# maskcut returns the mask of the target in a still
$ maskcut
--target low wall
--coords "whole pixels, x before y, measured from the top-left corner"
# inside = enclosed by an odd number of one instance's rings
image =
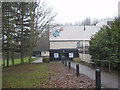
[[[79,58],[84,61],[90,63],[91,61],[91,55],[89,54],[85,54],[79,53]]]

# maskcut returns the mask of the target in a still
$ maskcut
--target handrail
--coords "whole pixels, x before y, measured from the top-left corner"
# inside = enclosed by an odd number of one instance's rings
[[[97,61],[108,62],[115,62],[120,63],[120,61],[116,61],[106,60],[102,60],[92,59],[90,60]]]

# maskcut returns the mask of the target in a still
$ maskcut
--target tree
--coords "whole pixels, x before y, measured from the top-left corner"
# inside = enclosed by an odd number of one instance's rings
[[[99,21],[98,19],[94,18],[93,22],[92,20],[92,25],[96,25]]]
[[[91,20],[88,16],[86,19],[82,21],[82,25],[91,25]]]
[[[24,6],[28,6],[28,3],[16,2],[10,3],[12,2],[3,2],[2,7],[3,7],[2,12],[2,40],[3,44],[2,46],[4,65],[5,67],[5,56],[7,59],[7,66],[9,66],[9,60],[11,57],[13,66],[14,64],[14,55],[16,51],[22,52],[21,53],[21,60],[22,64],[23,62],[24,53],[26,49],[28,44],[28,43],[26,42],[30,40],[27,40],[29,35],[28,35],[30,30],[28,29],[29,27],[29,23],[30,21],[28,17],[29,17],[28,13],[26,12],[28,12],[28,8]]]
[[[2,17],[3,15],[2,22],[2,49],[3,53],[4,67],[5,65],[5,59],[7,59],[7,66],[9,66],[9,60],[11,57],[13,66],[14,64],[14,57],[16,53],[16,52],[20,53],[21,57],[21,63],[24,63],[24,56],[27,55],[29,56],[29,62],[31,62],[31,60],[32,52],[36,43],[39,38],[38,36],[44,32],[44,31],[48,29],[49,25],[49,24],[53,19],[55,16],[56,15],[52,15],[51,11],[53,11],[49,8],[47,8],[45,3],[41,1],[39,3],[37,2],[3,2],[2,7],[3,7],[2,12]]]
[[[18,12],[19,10],[18,16],[19,18],[18,19],[19,23],[16,25],[20,25],[19,36],[20,34],[20,45],[21,59],[21,63],[24,63],[24,55],[26,51],[27,47],[28,48],[26,44],[28,43],[26,41],[27,37],[25,37],[29,35],[26,35],[26,32],[29,32],[29,29],[27,29],[31,26],[29,25],[30,23],[30,18],[29,20],[30,14],[29,9],[30,11],[29,6],[30,4],[26,2],[19,2],[18,5]]]
[[[30,6],[30,16],[31,20],[30,27],[31,31],[30,29],[31,33],[30,40],[30,49],[29,53],[30,51],[29,57],[29,61],[31,64],[31,59],[32,53],[36,44],[38,39],[39,39],[38,35],[42,34],[45,30],[48,30],[50,22],[51,22],[56,15],[52,15],[51,11],[52,12],[53,11],[49,8],[47,8],[45,2],[40,2],[38,3],[34,2],[36,3],[31,3]]]
[[[10,25],[11,15],[11,11],[10,13],[11,9],[11,3],[5,2],[2,4],[3,9],[2,10],[2,22],[3,20],[2,25],[2,32],[3,36],[2,34],[3,37],[2,41],[3,39],[2,43],[3,42],[2,46],[3,50],[2,48],[3,53],[4,67],[5,65],[5,54],[6,52],[7,64],[7,68],[9,65],[9,58],[10,52],[9,54],[10,46],[9,48],[10,44],[10,31],[11,23]],[[8,7],[9,7],[9,8],[8,9]],[[5,37],[6,37],[6,38],[5,39]]]
[[[120,36],[119,38],[120,34],[120,26],[119,28],[120,22],[119,23],[117,18],[110,26],[105,26],[102,28],[101,29],[101,30],[91,37],[89,51],[90,49],[90,54],[92,55],[92,59],[107,60],[116,61],[120,61],[119,57],[120,57],[119,47],[120,43]],[[120,70],[119,65],[120,64],[115,63],[117,64],[112,64],[112,66],[114,69],[118,69],[119,68]],[[104,66],[107,66],[105,63]]]

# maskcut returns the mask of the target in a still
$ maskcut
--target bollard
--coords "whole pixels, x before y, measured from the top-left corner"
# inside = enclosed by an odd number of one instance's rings
[[[118,89],[120,89],[120,69],[118,69]]]
[[[65,61],[65,66],[67,66],[67,61]]]
[[[69,68],[70,70],[71,66],[71,62],[68,62]]]
[[[79,64],[76,64],[76,74],[78,77],[79,73]]]
[[[64,65],[64,60],[63,63]]]
[[[102,89],[101,88],[101,73],[100,69],[96,69],[96,88]]]
[[[110,60],[109,62],[109,73],[110,71]]]

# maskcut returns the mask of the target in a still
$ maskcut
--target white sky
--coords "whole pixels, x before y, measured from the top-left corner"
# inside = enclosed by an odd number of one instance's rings
[[[99,19],[97,20],[108,18],[112,18],[118,15],[118,3],[120,0],[45,0],[49,7],[53,9],[53,11],[57,13],[58,14],[55,19],[55,22],[60,23],[72,23],[77,22],[81,21],[80,22],[87,17],[89,17],[93,20],[95,18]]]

